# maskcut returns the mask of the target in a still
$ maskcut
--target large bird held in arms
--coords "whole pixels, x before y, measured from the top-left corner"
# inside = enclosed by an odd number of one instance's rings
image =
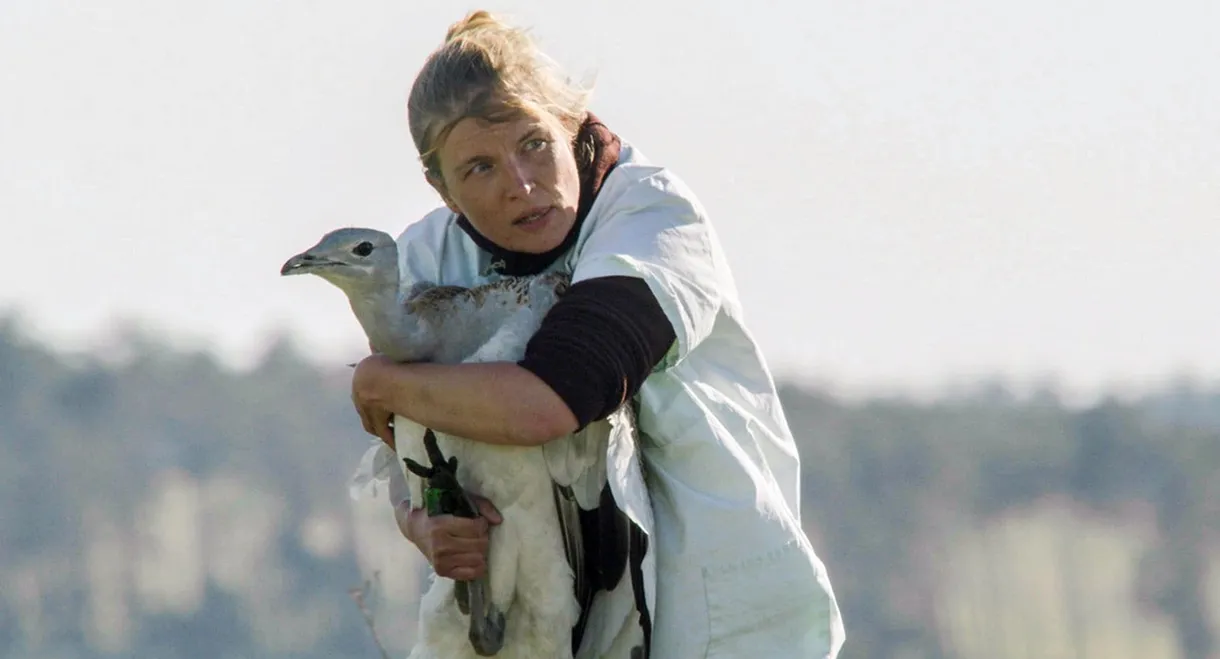
[[[605,504],[607,443],[624,438],[634,446],[635,418],[629,403],[606,418],[575,434],[535,447],[497,446],[437,433],[403,417],[395,417],[394,429],[398,455],[408,467],[407,478],[413,503],[427,502],[429,513],[476,515],[466,492],[485,496],[496,505],[504,521],[491,529],[487,575],[469,584],[437,577],[420,603],[419,635],[411,659],[451,658],[495,655],[503,658],[572,657],[572,631],[590,601],[593,585],[587,582],[579,509],[591,510]],[[504,279],[474,288],[420,284],[401,292],[397,243],[388,233],[366,228],[342,228],[329,232],[314,246],[286,261],[281,275],[314,274],[341,288],[374,350],[398,361],[450,363],[517,360],[549,309],[567,287],[568,277],[556,274]],[[632,614],[619,605],[606,605],[599,613],[597,628],[581,647],[597,656],[630,637],[614,630]],[[606,547],[599,552],[601,588],[611,590],[624,580],[625,548],[621,560],[604,558],[618,555]],[[615,509],[614,524],[625,525],[626,519]]]

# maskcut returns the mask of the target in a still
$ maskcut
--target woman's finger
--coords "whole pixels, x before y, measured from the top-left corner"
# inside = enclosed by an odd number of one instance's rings
[[[467,553],[463,554],[440,556],[436,557],[433,567],[438,575],[450,578],[466,580],[477,578],[485,573],[487,565],[485,556],[480,553]]]
[[[492,502],[488,499],[478,496],[471,496],[478,509],[479,514],[491,525],[499,525],[502,521],[502,517]]]
[[[374,407],[362,405],[353,398],[353,402],[365,432],[378,438],[385,443],[392,449],[396,449],[392,424],[392,414],[385,412]]]
[[[371,434],[375,435],[392,448],[394,447],[394,434],[390,424],[392,420],[393,415],[383,410],[377,409],[373,409],[368,412],[372,426]]]
[[[441,576],[459,581],[471,581],[482,577],[486,572],[486,566],[485,564],[477,568],[469,567],[454,568],[453,570],[449,570],[447,574],[437,573]]]
[[[455,554],[438,555],[434,557],[435,562],[434,567],[440,570],[446,571],[450,571],[461,568],[476,569],[482,569],[486,563],[486,558],[483,554],[476,552],[465,552],[467,553]]]
[[[485,553],[488,548],[488,537],[456,537],[434,532],[431,536],[430,543],[434,555],[457,555],[469,553]]]
[[[486,538],[488,529],[488,520],[481,518],[467,518],[448,515],[432,517],[430,523],[431,528],[434,533],[457,538]]]
[[[438,557],[471,554],[485,554],[489,548],[488,537],[457,537],[434,531],[429,534],[429,547],[434,558]]]

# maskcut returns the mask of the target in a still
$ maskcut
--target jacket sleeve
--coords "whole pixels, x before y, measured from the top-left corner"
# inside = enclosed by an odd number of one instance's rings
[[[659,171],[627,184],[627,188],[615,195],[581,247],[573,272],[573,282],[603,277],[621,276],[638,277],[645,281],[674,329],[676,353],[667,358],[662,369],[677,364],[711,333],[722,303],[722,286],[732,286],[721,260],[713,230],[697,200],[677,179]]]

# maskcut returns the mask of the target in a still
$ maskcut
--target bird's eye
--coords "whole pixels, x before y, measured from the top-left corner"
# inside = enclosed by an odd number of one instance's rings
[[[372,244],[366,240],[358,244],[352,249],[352,253],[358,256],[363,257],[370,255],[374,248]]]

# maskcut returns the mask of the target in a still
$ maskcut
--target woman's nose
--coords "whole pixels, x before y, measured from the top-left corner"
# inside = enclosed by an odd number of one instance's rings
[[[510,195],[515,196],[521,195],[528,196],[532,191],[536,184],[533,173],[529,165],[518,158],[514,158],[509,161],[509,166],[507,167],[509,191]]]

